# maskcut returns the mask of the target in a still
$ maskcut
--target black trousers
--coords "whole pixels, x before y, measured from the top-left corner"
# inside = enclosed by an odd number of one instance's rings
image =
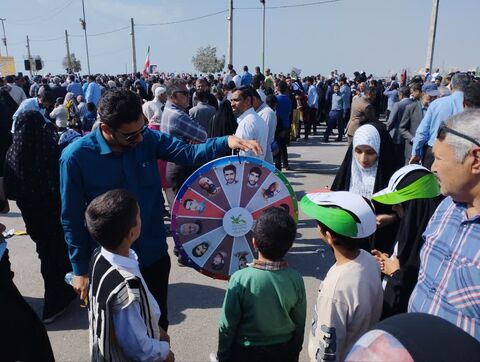
[[[3,331],[0,342],[1,350],[0,355],[0,359],[7,362],[14,361],[23,361],[27,362],[32,361],[54,361],[54,357],[48,336],[44,326],[34,311],[23,298],[13,282],[13,273],[11,270],[8,255],[8,250],[6,250],[0,262],[0,325]]]
[[[298,362],[299,358],[299,353],[298,348],[296,349],[291,342],[284,343],[266,346],[252,346],[248,347],[237,344],[233,347],[231,362],[246,362],[244,361],[253,362]]]
[[[161,315],[159,322],[159,326],[167,332],[169,324],[168,317],[168,305],[167,301],[168,297],[168,289],[169,275],[171,267],[170,255],[168,253],[158,261],[151,265],[141,268],[142,275],[150,291],[156,300],[160,307]]]
[[[274,156],[275,167],[280,171],[282,167],[282,163],[284,168],[289,167],[287,146],[289,142],[290,136],[290,129],[282,130],[278,132],[275,138],[279,148],[279,152]]]
[[[195,166],[187,166],[179,165],[168,161],[166,168],[166,176],[167,180],[171,187],[174,193],[177,194],[179,190],[188,177],[197,169]]]
[[[422,165],[430,170],[432,165],[434,161],[434,156],[432,151],[432,147],[428,146],[425,146],[424,149],[424,155],[422,161]]]
[[[67,285],[64,280],[65,274],[72,270],[67,253],[67,248],[62,227],[60,221],[60,204],[46,200],[42,202],[38,201],[17,200],[17,204],[22,214],[23,219],[25,223],[27,232],[36,245],[36,250],[41,263],[41,273],[44,280],[44,286],[45,290],[44,299],[44,314],[52,310],[57,311],[70,302],[75,294],[71,286]]]

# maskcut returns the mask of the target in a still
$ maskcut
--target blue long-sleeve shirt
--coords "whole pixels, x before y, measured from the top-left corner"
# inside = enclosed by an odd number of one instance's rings
[[[429,146],[433,146],[437,136],[438,129],[442,123],[452,116],[463,111],[463,92],[459,91],[455,91],[451,95],[436,99],[429,106],[423,118],[416,131],[415,137],[413,141],[412,152],[412,156],[416,156],[423,157],[423,148],[426,144]]]
[[[37,96],[34,98],[30,98],[23,101],[15,112],[12,117],[13,120],[11,129],[11,133],[14,133],[17,119],[19,116],[21,114],[28,111],[37,111],[44,117],[45,121],[45,122],[50,123],[50,119],[46,118],[45,109],[40,107]]]
[[[388,89],[384,91],[384,95],[387,96],[387,109],[391,111],[395,103],[398,102],[398,90],[396,89],[392,90],[388,90]]]
[[[169,135],[160,132],[149,130],[145,131],[143,141],[134,148],[120,153],[113,152],[101,133],[100,127],[71,145],[63,151],[60,161],[60,186],[62,202],[61,219],[72,265],[75,275],[85,275],[88,271],[89,261],[96,244],[90,237],[85,226],[84,213],[89,202],[96,197],[110,190],[118,188],[127,189],[135,195],[140,206],[142,223],[141,235],[132,247],[137,253],[141,267],[150,265],[165,255],[167,248],[163,218],[164,206],[161,183],[156,159],[168,160],[176,163],[190,165],[204,163],[226,153],[228,146],[227,137],[209,139],[203,144],[189,145]]]
[[[99,85],[94,82],[90,82],[87,87],[86,91],[85,92],[85,98],[87,103],[93,103],[97,106],[100,100],[101,96],[101,89]]]
[[[280,122],[280,129],[285,130],[290,129],[291,124],[290,121],[290,115],[292,111],[292,103],[289,97],[283,94],[276,95],[277,101],[277,109],[276,107],[277,122]]]
[[[253,78],[252,74],[247,71],[241,75],[241,86],[250,86],[251,82],[252,82]]]

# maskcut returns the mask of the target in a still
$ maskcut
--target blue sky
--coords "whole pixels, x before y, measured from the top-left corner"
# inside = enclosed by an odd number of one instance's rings
[[[382,77],[406,67],[412,71],[417,71],[425,65],[432,0],[344,0],[320,5],[268,10],[268,6],[275,6],[311,3],[316,0],[266,0],[266,65],[274,72],[289,72],[292,66],[302,69],[302,74],[326,74],[335,69],[351,74],[355,70],[362,70]],[[25,40],[27,33],[31,39],[31,53],[43,57],[45,64],[45,72],[62,73],[61,61],[66,53],[64,34],[66,28],[70,34],[70,48],[82,62],[83,70],[87,69],[83,33],[78,19],[82,16],[80,0],[1,0],[0,16],[7,19],[5,23],[10,55],[15,56],[17,71],[23,71],[23,60],[26,56]],[[215,16],[181,24],[136,27],[137,67],[142,68],[145,59],[147,46],[151,46],[151,64],[158,64],[161,70],[177,72],[193,71],[191,59],[198,47],[209,44],[216,47],[219,55],[227,54],[227,29],[226,12]],[[228,0],[85,0],[88,34],[96,34],[129,26],[131,16],[139,24],[161,23],[191,18],[228,9]],[[477,27],[480,0],[440,0],[437,37],[433,67],[471,69],[480,65],[480,47]],[[234,10],[234,64],[238,71],[246,64],[252,68],[261,64],[262,14],[259,0],[234,0],[234,7],[252,7],[260,9]],[[131,49],[129,28],[106,35],[89,36],[90,65],[93,73],[118,73],[132,70]],[[0,53],[6,54],[2,44]]]

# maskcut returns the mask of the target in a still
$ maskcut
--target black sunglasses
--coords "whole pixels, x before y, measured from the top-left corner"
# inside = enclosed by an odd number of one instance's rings
[[[457,131],[450,128],[445,125],[442,125],[438,130],[437,134],[437,138],[442,139],[444,138],[446,133],[450,133],[471,142],[477,146],[480,147],[480,141],[477,140],[469,136]]]
[[[146,123],[140,130],[135,132],[129,133],[123,133],[117,130],[118,129],[113,129],[115,132],[121,134],[124,139],[127,143],[131,143],[141,134],[143,135],[146,131],[148,129],[148,125]]]

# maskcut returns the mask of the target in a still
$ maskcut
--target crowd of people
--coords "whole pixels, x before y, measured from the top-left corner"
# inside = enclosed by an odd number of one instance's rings
[[[305,194],[301,201],[302,211],[318,223],[319,237],[331,247],[336,260],[319,289],[309,335],[308,351],[311,361],[357,360],[361,359],[394,360],[401,352],[403,361],[434,357],[413,349],[403,335],[396,335],[389,326],[398,324],[400,329],[416,321],[435,336],[440,331],[428,328],[428,323],[441,325],[456,338],[457,343],[470,351],[463,360],[479,356],[480,276],[477,241],[480,234],[480,127],[480,82],[473,72],[457,72],[442,76],[439,72],[384,80],[356,71],[351,78],[334,70],[328,77],[264,73],[256,66],[253,75],[245,65],[241,75],[229,64],[225,72],[216,75],[156,74],[78,76],[74,74],[0,78],[0,209],[9,212],[8,200],[15,200],[39,256],[45,292],[41,322],[15,288],[5,243],[0,243],[2,304],[0,322],[12,326],[5,354],[8,360],[54,360],[44,326],[60,317],[77,294],[89,307],[91,360],[175,360],[168,339],[168,290],[171,261],[165,240],[171,231],[163,224],[177,192],[193,171],[210,160],[234,153],[259,158],[281,170],[289,171],[288,146],[293,142],[323,143],[347,141],[347,152],[330,188]],[[286,255],[295,241],[297,225],[284,209],[270,208],[255,222],[252,239],[258,254],[251,265],[231,275],[220,317],[218,351],[212,358],[221,361],[298,361],[304,338],[306,311],[305,289],[302,276],[287,265]],[[189,265],[174,248],[179,266]],[[70,286],[63,280],[70,271],[74,274]]]

